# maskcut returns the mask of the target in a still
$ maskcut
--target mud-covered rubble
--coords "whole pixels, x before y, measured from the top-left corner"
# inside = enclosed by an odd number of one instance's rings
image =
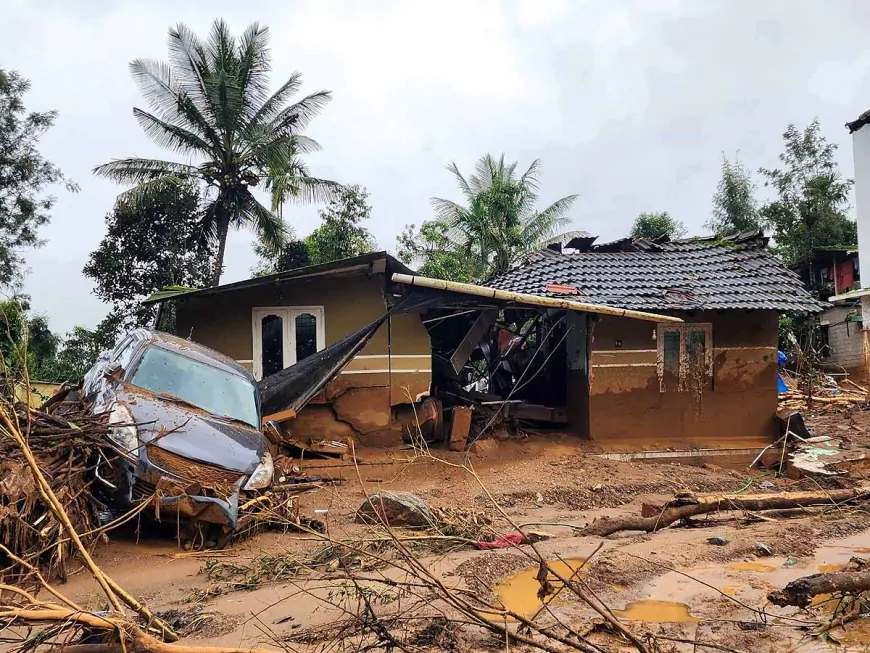
[[[811,605],[806,612],[769,605],[767,595],[861,554],[870,524],[861,495],[863,480],[856,471],[831,478],[787,478],[766,470],[608,461],[580,452],[568,443],[535,436],[516,442],[500,442],[497,455],[474,459],[474,472],[462,467],[463,454],[445,451],[398,457],[363,449],[352,460],[282,461],[286,474],[330,478],[337,470],[349,477],[343,485],[324,487],[298,497],[298,511],[322,520],[322,532],[304,526],[302,533],[261,532],[234,543],[219,555],[207,552],[175,559],[174,543],[114,540],[95,549],[98,562],[164,614],[198,605],[206,627],[179,633],[204,644],[257,646],[250,615],[269,627],[279,645],[331,645],[340,631],[346,646],[372,646],[387,633],[403,646],[460,645],[474,651],[510,639],[512,649],[531,645],[517,638],[520,620],[544,606],[535,604],[541,564],[547,568],[546,608],[536,617],[534,641],[546,643],[562,621],[602,651],[626,645],[626,635],[602,619],[595,607],[607,606],[622,627],[645,643],[648,632],[657,651],[691,651],[694,640],[745,652],[783,650],[807,635],[798,622],[821,628],[831,619],[821,606]],[[819,502],[797,510],[772,512],[740,505],[738,499],[712,513],[681,519],[645,534],[632,529],[600,537],[582,531],[602,518],[639,517],[646,509],[702,503],[708,495],[779,497],[802,491],[824,496],[851,493],[854,503]],[[411,493],[426,522],[407,528],[382,510],[382,497]],[[455,601],[458,597],[479,610],[495,611],[496,625],[470,617]],[[441,614],[437,623],[424,605],[401,598],[422,588]],[[546,529],[549,539],[511,540],[504,535]],[[372,612],[342,612],[333,604],[340,595],[345,609],[370,599]],[[80,584],[78,575],[71,578],[71,595],[83,601],[93,586]],[[482,551],[476,543],[502,537],[505,547]],[[416,569],[418,587],[402,585],[406,569]],[[373,507],[365,524],[354,521],[363,505]],[[564,582],[582,565],[577,586]],[[505,605],[517,592],[526,603]],[[553,640],[560,652],[572,646]],[[864,446],[860,433],[852,445]],[[816,431],[813,415],[806,422]]]

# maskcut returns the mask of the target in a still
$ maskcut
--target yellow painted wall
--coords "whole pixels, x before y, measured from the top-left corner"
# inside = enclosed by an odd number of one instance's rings
[[[253,353],[252,308],[291,306],[322,306],[324,313],[325,345],[328,346],[377,319],[387,310],[382,292],[384,276],[376,273],[339,277],[318,277],[177,300],[177,334],[211,347],[239,361],[252,360]],[[390,387],[390,404],[407,402],[406,387],[414,397],[428,391],[431,381],[431,346],[428,333],[417,312],[394,317],[380,328],[369,343],[329,386],[322,400],[330,400],[351,388],[364,387]]]

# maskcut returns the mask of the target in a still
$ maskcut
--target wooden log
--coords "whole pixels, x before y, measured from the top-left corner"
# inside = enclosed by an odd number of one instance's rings
[[[643,511],[648,517],[633,517],[618,519],[606,517],[595,520],[582,531],[583,535],[605,536],[622,531],[635,531],[654,532],[685,518],[720,511],[735,510],[758,511],[838,504],[856,500],[870,496],[870,489],[847,489],[824,492],[792,492],[758,495],[712,495],[696,497],[692,496],[683,497],[663,505],[657,512],[648,508]]]
[[[719,493],[702,494],[698,495],[687,493],[676,497],[666,502],[646,502],[642,504],[641,515],[645,517],[658,517],[665,509],[680,507],[687,505],[712,504],[716,506],[715,510],[728,510],[730,506],[738,503],[765,507],[744,508],[748,510],[760,510],[792,508],[841,502],[865,495],[870,497],[870,488],[823,491],[809,491],[744,494],[734,495]]]
[[[768,596],[768,600],[775,605],[782,607],[790,606],[805,607],[810,605],[814,596],[825,594],[843,593],[856,594],[870,589],[870,570],[864,571],[823,573],[815,574],[795,580],[789,583],[781,590],[771,592]]]

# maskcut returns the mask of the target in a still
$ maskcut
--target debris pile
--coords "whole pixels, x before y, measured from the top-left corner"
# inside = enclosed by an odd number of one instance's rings
[[[22,432],[29,433],[28,442],[36,462],[85,545],[90,548],[100,536],[101,516],[107,508],[91,490],[95,467],[100,464],[107,468],[116,451],[108,436],[108,415],[90,416],[81,404],[59,403],[41,411],[20,403],[8,415],[17,422]],[[41,497],[24,451],[14,439],[5,432],[0,436],[0,542],[8,551],[0,556],[3,568],[16,567],[22,572],[21,566],[10,557],[9,552],[33,564],[41,563],[49,568],[49,576],[59,572],[64,577],[67,558],[71,553],[69,547],[63,545],[64,535],[62,525]]]
[[[866,403],[868,399],[868,390],[847,377],[838,383],[834,378],[817,370],[801,375],[783,369],[780,375],[788,391],[779,395],[779,402],[780,408],[791,409],[805,408],[813,404],[818,404],[822,407],[827,406],[845,406]]]

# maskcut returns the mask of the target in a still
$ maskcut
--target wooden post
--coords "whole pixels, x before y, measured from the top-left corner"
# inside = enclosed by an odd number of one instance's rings
[[[470,429],[472,411],[471,408],[458,406],[453,409],[452,420],[449,443],[449,449],[452,451],[464,451]]]

